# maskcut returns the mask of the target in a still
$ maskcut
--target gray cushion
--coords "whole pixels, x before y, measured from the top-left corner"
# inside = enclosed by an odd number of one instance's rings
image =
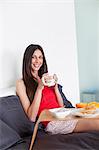
[[[8,126],[14,130],[22,137],[27,136],[32,134],[34,127],[34,123],[29,120],[27,116],[26,116],[22,106],[21,104],[18,96],[12,95],[13,96],[1,97],[0,98],[0,119],[5,122]]]
[[[21,140],[20,136],[16,133],[18,132],[16,132],[12,129],[5,123],[1,120],[0,121],[0,150],[4,150],[15,144]]]

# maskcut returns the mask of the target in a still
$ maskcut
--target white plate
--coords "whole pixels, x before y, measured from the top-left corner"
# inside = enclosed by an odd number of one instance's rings
[[[58,118],[65,118],[67,116],[71,113],[71,110],[68,108],[56,108],[48,110],[50,111]]]
[[[94,113],[86,114],[81,113],[81,111],[85,108],[77,108],[76,110],[76,108],[72,111],[72,115],[75,116],[87,118],[93,118],[99,115],[99,108],[96,109]]]

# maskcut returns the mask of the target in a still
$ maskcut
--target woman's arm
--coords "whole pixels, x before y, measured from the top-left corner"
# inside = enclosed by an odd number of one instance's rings
[[[58,84],[56,83],[54,89],[55,89],[55,93],[59,104],[62,108],[64,105],[63,100],[58,88]]]
[[[55,87],[54,85],[55,93],[59,104],[62,108],[64,106],[63,99],[60,93],[57,82],[58,80],[57,75],[55,73],[53,77],[55,81]]]
[[[26,88],[24,83],[23,80],[18,80],[16,83],[16,92],[20,99],[25,112],[31,121],[35,122],[38,112],[40,103],[41,102],[42,92],[42,91],[44,87],[42,83],[39,83],[32,103],[31,105],[28,97],[26,93]]]

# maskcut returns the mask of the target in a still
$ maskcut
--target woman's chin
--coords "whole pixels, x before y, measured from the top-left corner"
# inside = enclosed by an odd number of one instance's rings
[[[32,68],[34,72],[37,71],[39,71],[40,68]]]

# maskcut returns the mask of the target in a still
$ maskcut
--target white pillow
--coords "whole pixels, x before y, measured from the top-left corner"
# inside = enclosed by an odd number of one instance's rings
[[[1,88],[0,91],[0,97],[3,97],[12,95],[16,95],[16,89],[13,85],[12,87],[5,88]]]

